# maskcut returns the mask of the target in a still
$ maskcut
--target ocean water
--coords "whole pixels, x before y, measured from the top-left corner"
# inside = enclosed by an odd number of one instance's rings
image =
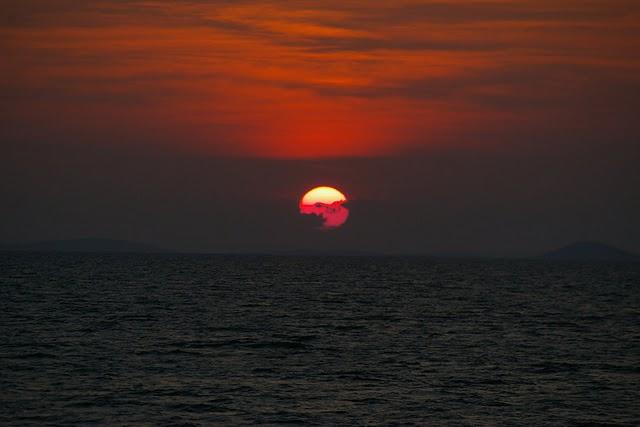
[[[439,260],[426,258],[149,255],[16,254],[0,253],[0,425],[104,426],[270,424],[351,425],[490,425],[537,426],[640,425],[640,264],[589,264],[516,260]]]

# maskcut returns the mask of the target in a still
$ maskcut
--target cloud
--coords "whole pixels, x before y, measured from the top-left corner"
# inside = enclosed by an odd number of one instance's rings
[[[335,229],[343,225],[347,220],[349,216],[349,210],[343,206],[344,202],[345,201],[335,202],[331,204],[322,203],[308,204],[300,204],[300,213],[304,215],[316,215],[322,219],[322,225],[321,229],[326,230],[330,230]]]
[[[0,53],[5,60],[0,70],[0,108],[12,118],[3,124],[2,134],[47,138],[67,132],[70,138],[99,138],[114,131],[107,122],[117,119],[122,142],[175,139],[180,147],[250,155],[294,156],[367,155],[404,151],[412,145],[471,138],[478,129],[496,126],[514,134],[524,122],[543,125],[556,116],[555,126],[575,127],[577,120],[609,113],[605,119],[627,127],[637,103],[631,95],[638,89],[640,62],[631,54],[640,48],[639,5],[636,1],[499,1],[336,1],[168,1],[100,0],[95,2],[26,0],[18,2],[2,1],[3,15],[0,31]],[[589,123],[595,133],[602,133],[601,122]]]

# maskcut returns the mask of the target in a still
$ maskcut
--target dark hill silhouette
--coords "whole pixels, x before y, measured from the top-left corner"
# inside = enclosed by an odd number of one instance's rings
[[[543,255],[543,258],[553,260],[619,260],[623,261],[640,260],[639,256],[608,245],[599,242],[587,241],[582,242],[577,242],[547,253]]]
[[[159,253],[168,252],[167,250],[144,243],[121,240],[94,238],[45,241],[6,246],[2,249],[16,251],[49,252],[93,252],[116,253]]]

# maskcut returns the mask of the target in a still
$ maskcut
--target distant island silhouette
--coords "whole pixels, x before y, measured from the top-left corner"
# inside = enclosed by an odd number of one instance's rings
[[[600,242],[590,241],[576,242],[544,254],[542,258],[550,260],[583,260],[640,261],[640,256],[619,249]]]
[[[131,241],[99,238],[84,238],[80,239],[55,240],[9,245],[5,245],[1,249],[13,251],[44,252],[82,252],[105,253],[165,253],[170,251],[149,244]]]
[[[264,255],[287,256],[417,256],[437,258],[457,258],[461,259],[470,258],[495,258],[471,253],[388,253],[371,251],[306,249],[258,252],[226,252],[222,251],[216,252],[198,252],[178,251],[157,246],[147,243],[133,241],[101,238],[82,238],[78,239],[53,240],[11,244],[0,244],[0,251],[39,252],[116,253],[191,253],[219,255]],[[597,241],[579,241],[534,257],[538,259],[553,260],[612,261],[640,261],[640,256]],[[516,256],[512,258],[521,258]]]

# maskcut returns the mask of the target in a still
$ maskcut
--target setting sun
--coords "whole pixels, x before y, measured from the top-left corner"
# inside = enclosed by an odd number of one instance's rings
[[[302,199],[301,204],[314,204],[318,203],[331,204],[337,202],[346,202],[347,200],[344,194],[334,188],[326,186],[321,186],[313,189],[309,191],[304,195]]]
[[[349,215],[349,211],[342,205],[348,201],[344,194],[338,190],[334,188],[326,186],[321,186],[308,191],[303,197],[300,202],[300,213],[306,215],[312,214],[321,217],[323,222],[321,229],[325,230],[338,228],[345,223]]]

